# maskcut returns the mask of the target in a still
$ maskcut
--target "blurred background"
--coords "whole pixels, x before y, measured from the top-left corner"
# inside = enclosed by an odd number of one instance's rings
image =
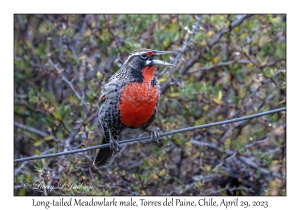
[[[166,15],[70,15],[23,15],[14,15],[14,159],[30,156],[60,152],[98,145],[102,135],[97,118],[98,100],[102,86],[120,67],[131,51],[141,48],[148,48],[158,50],[179,50],[177,56],[163,55],[162,60],[175,64],[175,67],[159,67],[156,72],[160,82],[162,92],[159,109],[155,120],[150,127],[162,132],[244,116],[286,106],[286,15],[230,15],[226,14],[202,15]],[[140,142],[128,145],[123,145],[120,153],[114,156],[109,167],[98,170],[91,165],[97,152],[91,151],[52,158],[33,160],[14,164],[14,195],[232,195],[286,195],[286,115],[284,111],[259,118],[163,137],[161,146],[157,146],[150,142]],[[48,186],[57,186],[52,190],[25,188],[23,183],[43,183]],[[138,130],[127,130],[122,133],[120,140],[138,137]],[[89,186],[70,190],[58,188],[60,183]]]

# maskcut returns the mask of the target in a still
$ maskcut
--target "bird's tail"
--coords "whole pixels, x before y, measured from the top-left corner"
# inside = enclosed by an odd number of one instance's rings
[[[113,157],[114,150],[111,150],[110,147],[107,147],[99,149],[98,153],[95,159],[94,160],[93,165],[97,168],[103,167],[107,166],[110,162],[112,155]],[[109,143],[109,140],[106,139],[104,134],[102,140],[101,144]]]

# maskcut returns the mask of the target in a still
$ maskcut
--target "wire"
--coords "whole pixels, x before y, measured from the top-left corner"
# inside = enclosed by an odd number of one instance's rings
[[[242,121],[250,119],[257,118],[262,116],[271,114],[283,111],[286,111],[286,107],[282,107],[284,108],[280,108],[264,112],[246,116],[238,118],[227,120],[197,126],[180,129],[167,132],[160,134],[161,137],[166,136],[172,135],[184,132],[197,130],[198,129],[206,128],[220,125],[227,124],[235,122]],[[19,159],[15,159],[14,162],[15,163],[31,160],[38,159],[54,157],[65,155],[82,152],[102,148],[108,147],[111,145],[109,144],[100,144],[102,145],[93,146],[81,149],[78,149],[64,152],[49,154],[37,156],[33,156]],[[125,140],[120,141],[119,144],[126,144],[150,139],[150,136],[144,136],[146,137],[142,137]]]

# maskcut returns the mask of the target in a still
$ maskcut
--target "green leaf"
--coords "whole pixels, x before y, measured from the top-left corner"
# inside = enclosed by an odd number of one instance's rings
[[[42,159],[42,162],[43,168],[46,168],[48,165],[45,159]]]
[[[40,140],[40,141],[33,142],[35,143],[33,144],[36,148],[37,147],[43,144],[44,140]]]
[[[276,121],[278,121],[278,113],[275,113],[273,116],[273,120]]]
[[[52,112],[52,115],[56,118],[54,119],[61,120],[62,120],[62,118],[58,110],[54,110],[56,111]]]
[[[263,68],[265,69],[263,70],[266,76],[270,78],[275,76],[274,75],[275,72],[273,68],[265,67],[267,68]]]
[[[19,196],[25,196],[26,194],[26,190],[23,188],[22,187],[18,193]]]
[[[86,119],[85,118],[85,114],[83,110],[80,112],[82,120]]]
[[[52,138],[51,136],[47,136],[43,138],[45,139],[44,140],[48,141],[53,139]]]

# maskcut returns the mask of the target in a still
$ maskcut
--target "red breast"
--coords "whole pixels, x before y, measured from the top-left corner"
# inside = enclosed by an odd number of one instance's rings
[[[143,70],[143,75],[144,79],[142,83],[134,82],[127,85],[122,89],[121,99],[120,97],[121,102],[118,106],[120,111],[121,117],[121,122],[126,126],[131,127],[138,128],[149,120],[153,113],[158,101],[159,95],[158,85],[151,86],[151,80],[153,79],[156,66],[152,66],[150,67],[145,67]]]

